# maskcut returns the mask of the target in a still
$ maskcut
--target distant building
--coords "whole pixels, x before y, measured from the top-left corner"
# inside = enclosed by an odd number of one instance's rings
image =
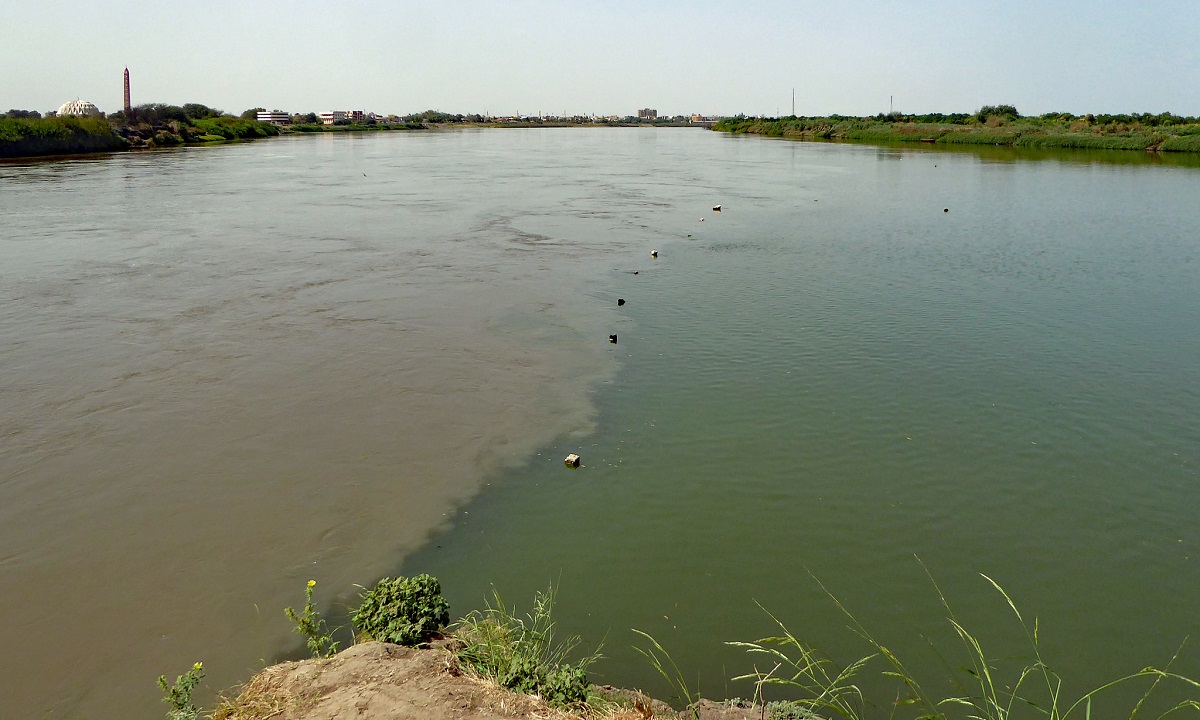
[[[341,121],[348,121],[356,123],[363,121],[365,117],[365,112],[361,110],[341,111],[334,110],[320,113],[319,117],[322,123],[327,125],[331,125]]]
[[[79,100],[79,99],[65,103],[57,111],[57,116],[75,116],[79,117],[96,116],[102,115],[101,111],[91,102]]]
[[[637,117],[640,119],[648,119],[652,120],[658,118],[658,113],[656,109],[648,108],[640,109],[639,108]]]
[[[289,124],[292,120],[292,116],[285,112],[276,110],[272,111],[258,111],[255,118],[260,122],[265,122],[277,125],[284,125]]]

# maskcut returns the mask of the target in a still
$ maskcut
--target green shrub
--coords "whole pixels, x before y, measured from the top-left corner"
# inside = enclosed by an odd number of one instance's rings
[[[177,135],[165,130],[158,130],[155,134],[151,142],[154,146],[165,147],[174,146],[182,144],[183,140]]]
[[[192,697],[195,688],[204,677],[203,666],[202,662],[196,662],[189,671],[178,677],[173,685],[168,685],[165,676],[160,675],[157,682],[164,695],[163,701],[169,704],[171,708],[166,715],[169,720],[196,720],[199,715],[199,709],[193,704]]]
[[[360,606],[351,612],[351,619],[361,637],[404,645],[417,645],[428,641],[435,633],[449,622],[448,602],[442,597],[439,580],[423,573],[412,578],[399,577],[382,579],[369,591],[362,594]]]

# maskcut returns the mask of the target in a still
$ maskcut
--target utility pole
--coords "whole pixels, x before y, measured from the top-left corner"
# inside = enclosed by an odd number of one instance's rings
[[[791,114],[794,118],[795,114],[795,90],[793,87],[792,92],[792,107]]]

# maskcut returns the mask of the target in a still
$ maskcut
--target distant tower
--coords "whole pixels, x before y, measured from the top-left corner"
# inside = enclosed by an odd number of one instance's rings
[[[124,113],[128,116],[131,111],[130,80],[129,70],[127,67],[124,72]]]

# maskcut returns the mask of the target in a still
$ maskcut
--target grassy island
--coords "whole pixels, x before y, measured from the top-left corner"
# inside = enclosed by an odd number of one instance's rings
[[[756,117],[735,117],[722,119],[711,129],[725,132],[811,140],[839,140],[878,143],[923,143],[949,145],[981,145],[1035,148],[1063,148],[1173,152],[1200,152],[1200,118],[1179,116],[1171,114],[1074,115],[1070,113],[1048,113],[1034,117],[1021,116],[1012,105],[987,106],[974,113],[910,115],[898,113],[868,117],[849,116],[760,118]]]

